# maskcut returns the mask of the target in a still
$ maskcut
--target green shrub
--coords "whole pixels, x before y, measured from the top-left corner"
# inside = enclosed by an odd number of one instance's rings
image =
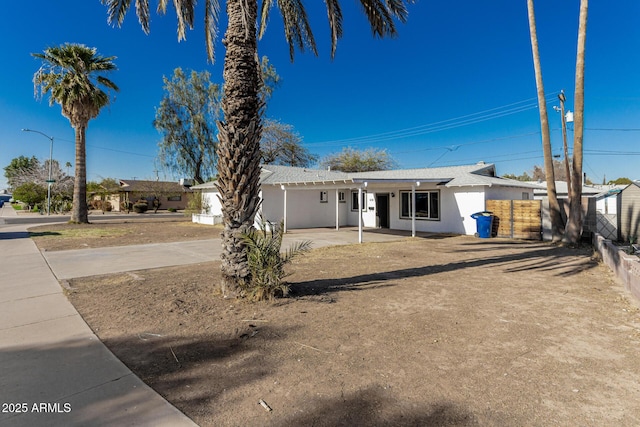
[[[173,212],[171,213],[176,212],[177,212],[176,208],[171,207],[167,209],[168,211],[169,212]]]
[[[147,202],[143,200],[140,200],[133,204],[133,211],[136,213],[144,213],[148,210],[148,206]]]
[[[258,229],[253,228],[249,233],[242,235],[247,248],[248,263],[250,272],[250,281],[245,291],[248,297],[254,300],[263,300],[286,296],[289,291],[289,286],[282,280],[288,275],[284,267],[296,257],[309,250],[311,246],[311,241],[297,242],[283,253],[281,249],[284,232],[283,221],[277,227],[267,223],[260,217]]]
[[[14,198],[21,201],[25,203],[31,207],[34,207],[36,204],[44,202],[47,197],[47,188],[32,182],[30,182],[19,186],[14,190],[13,195]]]

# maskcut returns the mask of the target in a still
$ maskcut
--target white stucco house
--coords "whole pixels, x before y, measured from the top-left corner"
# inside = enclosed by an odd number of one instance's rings
[[[356,226],[370,228],[375,227],[426,232],[463,234],[472,235],[476,232],[476,221],[469,215],[485,210],[486,200],[533,199],[533,192],[536,185],[498,177],[494,165],[481,162],[475,165],[352,173],[284,166],[266,165],[262,167],[260,196],[262,200],[261,211],[263,218],[273,223],[285,222],[285,229]],[[213,224],[219,222],[221,213],[215,181],[191,187],[195,191],[201,191],[207,211],[193,217],[194,222]]]

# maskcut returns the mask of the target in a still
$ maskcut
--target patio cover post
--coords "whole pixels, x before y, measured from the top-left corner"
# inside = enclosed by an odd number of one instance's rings
[[[335,201],[336,199],[336,227],[335,225],[336,230],[339,230],[339,189],[336,189],[335,192],[336,196]]]
[[[358,205],[357,203],[358,210],[358,242],[361,243],[363,242],[363,226],[362,221],[363,223],[362,212],[362,187],[358,187]],[[365,185],[366,187],[366,182]]]
[[[282,189],[284,193],[283,214],[283,232],[286,233],[287,231],[287,191],[285,186],[281,184],[281,189]]]
[[[415,222],[416,216],[416,206],[415,191],[417,186],[420,186],[420,182],[416,182],[414,186],[412,183],[411,204],[411,218],[412,224],[411,222],[412,230],[412,237],[416,237],[416,226]]]

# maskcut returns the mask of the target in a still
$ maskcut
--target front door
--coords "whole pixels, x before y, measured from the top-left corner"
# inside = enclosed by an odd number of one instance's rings
[[[376,194],[376,207],[377,211],[376,214],[378,221],[378,226],[381,228],[390,228],[389,221],[389,194]]]

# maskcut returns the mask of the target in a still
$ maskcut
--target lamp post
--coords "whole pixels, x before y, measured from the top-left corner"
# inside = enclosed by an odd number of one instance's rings
[[[31,132],[40,134],[50,140],[50,148],[49,165],[47,185],[47,215],[50,215],[51,201],[51,186],[54,181],[52,178],[52,154],[54,138],[40,131],[36,130],[26,129],[22,129],[22,131],[27,132]]]

